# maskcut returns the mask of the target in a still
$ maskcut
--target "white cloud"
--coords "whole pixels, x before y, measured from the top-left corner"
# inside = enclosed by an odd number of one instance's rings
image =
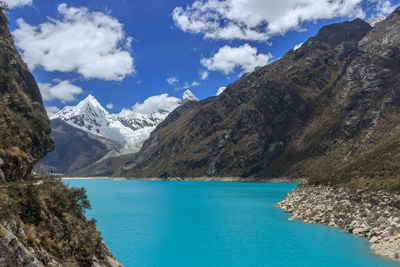
[[[50,118],[60,110],[58,107],[54,106],[46,106],[45,109],[46,107],[47,114],[49,118]]]
[[[36,26],[28,24],[22,19],[17,20],[18,28],[13,33],[16,44],[22,51],[23,58],[28,64],[31,70],[41,66],[48,71],[77,72],[87,79],[94,78],[109,80],[121,80],[126,76],[134,73],[133,59],[129,52],[131,37],[126,37],[122,24],[115,18],[101,12],[89,12],[87,8],[79,8],[69,7],[65,4],[60,4],[57,9],[60,15],[61,19],[48,18],[49,21]]]
[[[191,83],[187,81],[186,80],[183,85],[177,88],[174,89],[177,90],[183,90],[188,89],[192,87],[196,87],[200,85],[200,82],[196,81],[191,82]]]
[[[177,78],[172,76],[172,77],[167,78],[166,80],[168,83],[168,84],[172,85],[178,82],[178,79]]]
[[[296,45],[295,45],[293,49],[296,50],[300,48],[303,44],[303,42],[300,43]]]
[[[306,22],[314,22],[320,19],[329,19],[339,17],[351,18],[358,17],[364,18],[365,14],[361,6],[362,0],[285,0],[277,1],[255,0],[196,0],[192,5],[185,8],[181,7],[176,7],[171,14],[176,24],[182,31],[201,34],[206,38],[221,39],[266,40],[274,35],[280,34],[284,34],[288,31],[301,29],[301,25]],[[388,2],[384,0],[377,0],[375,1]]]
[[[209,74],[210,73],[204,70],[203,70],[199,72],[200,79],[202,80],[206,80],[208,78]]]
[[[250,72],[254,70],[257,66],[263,66],[269,63],[269,61],[273,56],[270,54],[257,54],[257,48],[251,46],[247,44],[245,44],[239,47],[231,47],[226,45],[218,50],[219,51],[209,58],[201,58],[201,64],[205,66],[208,70],[213,71],[220,71],[226,74],[233,73],[236,67],[241,68],[243,72]]]
[[[75,100],[75,95],[81,94],[83,92],[82,88],[74,85],[69,81],[68,80],[64,80],[64,81],[57,82],[57,84],[47,83],[38,83],[39,88],[41,93],[44,100],[49,101],[56,99],[59,100],[64,103],[69,102],[71,102]]]
[[[371,2],[376,4],[376,10],[378,14],[387,15],[391,13],[396,9],[396,5],[392,5],[390,0],[368,0]]]
[[[169,94],[162,94],[160,95],[152,96],[144,100],[143,103],[137,103],[130,108],[132,109],[124,109],[121,111],[121,115],[122,114],[126,112],[132,112],[144,114],[148,114],[158,109],[170,109],[176,107],[180,101],[180,99],[175,97],[169,96],[167,95]]]
[[[23,6],[28,5],[32,5],[32,0],[2,0],[2,2],[6,3],[9,8],[12,9],[14,8]]]
[[[114,104],[110,103],[109,103],[105,106],[109,109],[113,109],[114,108]]]

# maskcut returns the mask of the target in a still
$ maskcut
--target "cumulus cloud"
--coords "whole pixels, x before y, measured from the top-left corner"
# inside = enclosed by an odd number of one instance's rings
[[[32,0],[2,0],[2,2],[6,3],[9,8],[12,9],[14,8],[23,6],[28,5],[32,5]]]
[[[186,32],[202,34],[205,38],[222,39],[266,40],[274,35],[280,34],[284,34],[288,31],[301,29],[301,25],[306,22],[312,22],[322,19],[329,19],[339,17],[351,18],[358,17],[364,18],[365,14],[361,6],[362,0],[285,0],[277,1],[255,0],[196,0],[191,6],[181,7],[177,7],[172,11],[172,16],[177,27]],[[375,0],[373,1],[388,2],[384,0]]]
[[[168,84],[172,85],[178,82],[178,79],[177,78],[172,76],[172,77],[167,78],[166,80],[168,83]]]
[[[54,106],[46,106],[45,109],[46,107],[47,114],[49,118],[50,118],[60,110],[58,107]]]
[[[202,80],[206,80],[208,78],[209,74],[209,72],[203,70],[199,72],[200,79]]]
[[[180,99],[175,97],[169,96],[167,95],[169,94],[162,94],[160,95],[152,96],[146,99],[141,103],[138,102],[129,109],[124,109],[121,111],[121,115],[127,112],[132,112],[144,114],[148,114],[158,109],[170,109],[176,107],[180,101]]]
[[[105,106],[109,109],[113,109],[114,108],[114,104],[110,103],[109,103]]]
[[[126,76],[134,73],[133,59],[129,52],[130,44],[132,38],[126,36],[121,23],[115,18],[101,12],[89,12],[87,8],[79,8],[69,7],[65,4],[60,4],[57,9],[61,19],[48,18],[49,21],[35,26],[29,24],[22,19],[17,20],[18,28],[13,31],[16,45],[21,49],[23,58],[28,64],[31,69],[42,67],[48,71],[77,72],[87,79],[94,78],[120,81]]]
[[[253,71],[256,67],[261,66],[268,64],[273,55],[269,54],[257,54],[257,48],[251,46],[247,44],[245,44],[239,47],[231,47],[227,45],[219,49],[218,52],[209,58],[201,58],[201,64],[205,66],[208,70],[213,71],[220,71],[227,74],[234,72],[235,68],[240,68],[244,72],[249,72]]]
[[[70,81],[66,80],[62,81],[57,81],[56,84],[52,83],[38,83],[39,88],[41,93],[44,100],[49,101],[56,99],[59,100],[64,103],[69,102],[71,102],[75,100],[75,95],[81,94],[83,91],[81,87],[73,85]]]

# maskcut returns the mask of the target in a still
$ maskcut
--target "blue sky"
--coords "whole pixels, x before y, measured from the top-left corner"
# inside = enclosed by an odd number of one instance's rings
[[[189,89],[200,99],[214,95],[219,87],[225,86],[234,81],[243,73],[279,58],[288,50],[312,36],[324,25],[360,17],[365,19],[378,14],[386,15],[395,7],[400,4],[400,0],[319,0],[283,0],[279,1],[255,0],[134,0],[74,0],[70,1],[48,0],[6,0],[11,9],[8,13],[9,25],[19,50],[28,64],[41,88],[47,107],[53,111],[66,105],[74,105],[90,93],[96,97],[103,106],[109,104],[108,109],[112,114],[154,95],[167,94],[173,97],[180,97],[185,89]]]

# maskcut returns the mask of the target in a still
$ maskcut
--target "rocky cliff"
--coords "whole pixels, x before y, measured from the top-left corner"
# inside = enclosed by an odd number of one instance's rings
[[[298,49],[288,51],[281,59],[244,76],[234,83],[229,85],[221,95],[195,103],[190,103],[175,110],[155,130],[144,144],[137,156],[124,165],[117,174],[134,177],[165,176],[234,176],[257,177],[313,175],[325,168],[338,164],[353,156],[361,153],[382,138],[393,133],[400,124],[400,53],[400,7],[393,14],[373,27],[359,19],[323,27],[316,36],[309,39]]]
[[[84,189],[74,188],[69,188],[60,181],[53,177],[35,176],[31,171],[35,163],[53,149],[53,139],[49,136],[50,130],[49,120],[42,102],[42,98],[36,82],[15,48],[7,26],[7,18],[0,10],[0,167],[0,266],[28,266],[32,267],[51,266],[117,266],[121,265],[113,257],[102,241],[100,234],[96,229],[94,221],[88,221],[84,215],[84,209],[90,207]]]
[[[53,149],[53,141],[49,135],[50,131],[50,127],[48,118],[42,102],[42,98],[38,87],[33,77],[15,48],[7,26],[7,17],[0,11],[0,122],[0,180],[16,180],[25,178],[30,174],[33,165],[49,151]]]

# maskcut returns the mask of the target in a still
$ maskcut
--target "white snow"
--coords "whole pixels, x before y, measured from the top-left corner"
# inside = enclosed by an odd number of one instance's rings
[[[190,90],[185,91],[179,104],[172,106],[167,109],[158,109],[148,114],[136,113],[130,110],[125,110],[117,114],[109,114],[91,94],[75,106],[67,106],[52,116],[51,119],[59,118],[72,126],[87,132],[115,141],[123,146],[121,154],[132,153],[139,151],[144,142],[159,123],[163,121],[176,107],[189,101],[199,101]]]
[[[187,90],[183,93],[182,98],[182,104],[186,103],[190,101],[199,101],[199,99],[189,90]]]
[[[216,96],[220,95],[226,88],[227,87],[221,87],[217,90],[216,95]]]
[[[372,17],[366,20],[366,22],[370,24],[373,27],[378,23],[386,19],[386,17],[380,14],[374,17]]]

